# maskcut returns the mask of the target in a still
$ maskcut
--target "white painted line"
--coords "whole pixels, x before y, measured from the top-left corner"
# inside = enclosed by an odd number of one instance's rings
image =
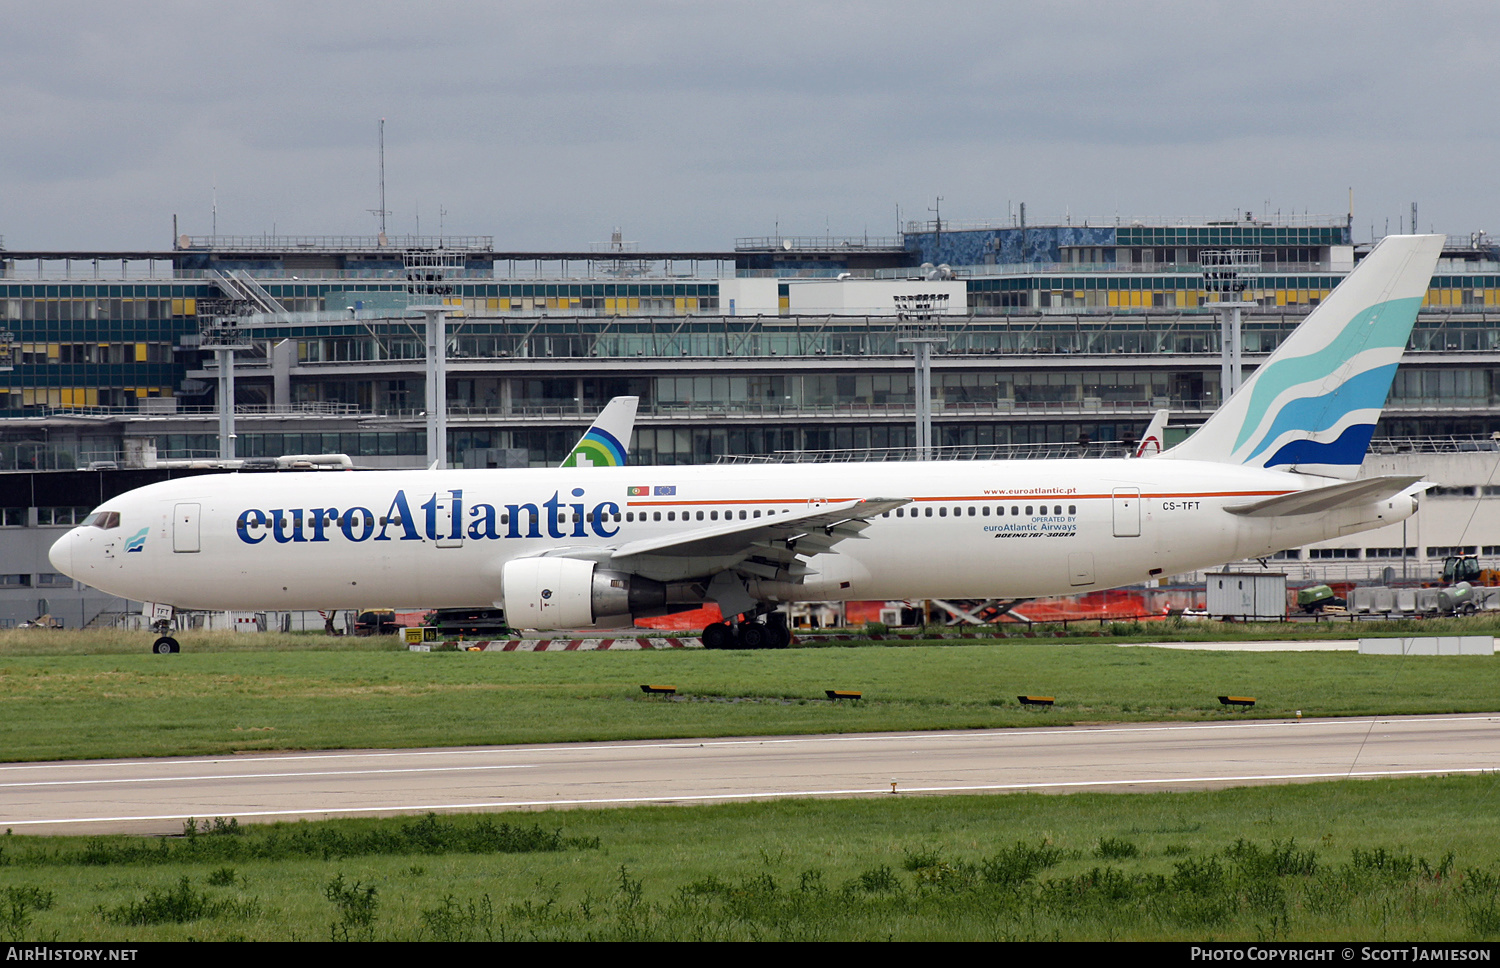
[[[52,780],[0,783],[0,789],[72,785],[83,786],[118,784],[171,783],[199,781],[296,778],[331,776],[348,776],[423,773],[442,773],[537,768],[536,764],[497,764],[442,767],[375,769],[359,770],[203,775],[182,775],[74,780]]]

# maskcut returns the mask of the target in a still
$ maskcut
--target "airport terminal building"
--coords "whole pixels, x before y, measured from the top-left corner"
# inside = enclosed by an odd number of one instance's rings
[[[1247,369],[1266,357],[1367,251],[1345,217],[1243,218],[1218,221],[1156,219],[1044,225],[920,223],[891,238],[743,238],[724,251],[645,251],[620,241],[571,252],[504,252],[488,237],[180,237],[162,251],[34,251],[0,247],[0,317],[10,368],[0,374],[0,471],[24,472],[31,483],[0,511],[0,599],[0,621],[29,616],[55,580],[35,550],[93,506],[60,481],[88,466],[147,471],[170,462],[220,457],[219,364],[233,346],[236,457],[344,453],[359,467],[422,467],[428,452],[422,318],[409,307],[439,302],[447,309],[447,456],[452,467],[554,465],[612,395],[640,397],[631,462],[673,465],[788,452],[907,449],[916,443],[912,339],[930,341],[934,444],[971,455],[1001,448],[1089,453],[1138,435],[1157,409],[1167,408],[1180,435],[1220,403],[1223,369],[1220,312],[1209,304],[1234,300],[1243,315],[1240,349]],[[1500,491],[1490,437],[1500,425],[1500,243],[1479,234],[1449,238],[1378,429],[1375,450],[1397,460],[1413,450],[1448,450],[1445,487],[1424,505],[1458,507]],[[1468,546],[1500,549],[1500,520],[1455,528],[1426,521],[1427,538],[1358,536],[1359,547],[1308,550],[1342,566]]]

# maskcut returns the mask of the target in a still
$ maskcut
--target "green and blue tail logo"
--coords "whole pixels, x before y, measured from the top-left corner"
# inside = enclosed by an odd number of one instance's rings
[[[1395,236],[1384,239],[1213,416],[1193,436],[1162,456],[1275,468],[1350,479],[1357,476],[1442,248],[1443,236]]]
[[[628,447],[639,398],[632,396],[612,398],[560,466],[565,467],[606,467],[625,466],[628,462]]]
[[[596,427],[591,427],[563,462],[561,467],[625,466],[629,456],[626,447],[608,433]]]

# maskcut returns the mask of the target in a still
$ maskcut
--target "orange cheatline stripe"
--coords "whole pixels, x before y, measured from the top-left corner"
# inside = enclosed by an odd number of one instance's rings
[[[1065,500],[1106,500],[1120,498],[1180,499],[1189,498],[1233,498],[1278,496],[1299,492],[1293,489],[1269,490],[1167,492],[1144,492],[1137,495],[1115,495],[1110,493],[1088,494],[1035,493],[912,497],[907,499],[914,502],[973,502]],[[626,507],[664,507],[786,504],[793,505],[807,505],[811,503],[805,498],[762,498],[753,499],[689,500],[665,501],[626,501]],[[852,498],[830,498],[819,503],[835,504],[858,499]]]

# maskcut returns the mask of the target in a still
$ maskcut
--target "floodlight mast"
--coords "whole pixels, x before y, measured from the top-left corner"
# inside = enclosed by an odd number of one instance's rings
[[[911,344],[914,360],[914,390],[916,409],[916,446],[919,460],[930,460],[932,456],[931,354],[934,346],[947,344],[947,337],[935,315],[935,310],[947,301],[947,294],[923,293],[910,296],[897,296],[898,318],[904,321],[898,328],[897,344]]]
[[[408,250],[404,254],[409,312],[420,312],[424,318],[425,370],[425,410],[427,438],[426,457],[429,466],[444,469],[448,467],[447,435],[447,394],[446,381],[447,317],[455,308],[451,299],[455,291],[452,279],[463,274],[466,264],[464,254],[440,249],[430,250]]]
[[[1242,344],[1242,312],[1245,305],[1243,297],[1250,281],[1240,273],[1260,273],[1260,250],[1232,249],[1228,250],[1203,250],[1200,254],[1204,292],[1217,294],[1221,298],[1203,302],[1202,307],[1216,309],[1220,324],[1221,354],[1221,374],[1220,401],[1224,400],[1241,386],[1243,375]]]

